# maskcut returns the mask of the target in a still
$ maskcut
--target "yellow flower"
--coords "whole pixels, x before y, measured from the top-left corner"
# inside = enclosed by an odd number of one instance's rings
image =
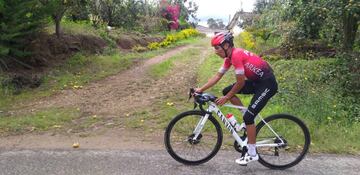
[[[78,142],[74,142],[76,143],[73,143],[72,147],[75,148],[79,148],[80,144]]]

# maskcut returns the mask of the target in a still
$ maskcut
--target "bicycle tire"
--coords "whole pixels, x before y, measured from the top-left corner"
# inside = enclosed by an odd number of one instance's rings
[[[183,112],[172,119],[168,125],[165,131],[164,137],[164,141],[167,152],[177,161],[184,164],[189,165],[198,165],[204,163],[208,161],[216,155],[222,145],[223,135],[221,127],[217,120],[211,115],[208,117],[208,121],[206,121],[205,125],[211,127],[211,125],[215,127],[216,131],[216,137],[215,135],[216,142],[209,154],[202,158],[191,160],[179,154],[175,148],[174,149],[175,142],[173,145],[172,142],[172,132],[177,132],[173,130],[177,123],[181,123],[180,121],[187,118],[192,117],[200,117],[205,115],[205,113],[201,111],[196,110],[192,110],[192,111]],[[189,140],[185,142],[189,142],[190,143],[186,145],[195,146],[198,144],[191,144]],[[188,133],[184,135],[192,134],[192,133],[194,129],[187,131],[189,132]],[[204,141],[204,137],[202,137],[200,142]],[[202,134],[205,132],[203,128]],[[193,128],[197,127],[195,125]]]
[[[292,161],[288,163],[284,164],[276,164],[272,163],[264,158],[265,156],[258,152],[260,148],[256,148],[259,155],[259,163],[271,169],[281,169],[281,170],[289,168],[299,163],[304,158],[308,151],[310,143],[310,134],[308,129],[306,125],[299,119],[298,118],[291,115],[285,114],[275,114],[264,119],[266,122],[270,124],[276,120],[279,122],[279,120],[283,120],[283,121],[287,120],[295,123],[300,128],[297,130],[301,130],[304,136],[304,142],[303,147],[300,154]],[[258,137],[262,130],[260,129],[264,128],[265,124],[262,120],[256,127],[256,133],[257,137]],[[276,128],[274,129],[276,133]],[[281,137],[281,133],[278,133],[280,135]],[[288,138],[284,138],[285,140]],[[279,148],[277,149],[281,149],[283,148]],[[289,153],[291,153],[290,150]]]

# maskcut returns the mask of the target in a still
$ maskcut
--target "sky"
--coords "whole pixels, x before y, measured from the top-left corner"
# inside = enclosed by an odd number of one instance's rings
[[[198,24],[205,25],[208,18],[218,19],[222,19],[225,25],[228,23],[229,19],[229,15],[231,15],[231,17],[238,11],[242,8],[245,12],[249,12],[253,10],[254,6],[254,4],[256,0],[194,0],[194,1],[198,6],[199,4],[199,8],[197,12],[197,18],[201,20]]]

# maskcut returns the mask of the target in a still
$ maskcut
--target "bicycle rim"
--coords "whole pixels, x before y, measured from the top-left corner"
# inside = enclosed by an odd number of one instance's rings
[[[222,143],[222,131],[220,126],[216,119],[211,116],[209,118],[206,122],[197,140],[192,140],[193,136],[193,132],[204,113],[200,111],[189,111],[180,114],[173,119],[169,124],[166,130],[164,139],[166,148],[170,155],[176,160],[182,163],[190,165],[195,165],[207,162],[209,160],[218,152]]]
[[[274,169],[284,169],[289,168],[297,164],[303,159],[307,152],[309,147],[310,141],[310,135],[308,129],[304,123],[299,119],[290,115],[284,114],[277,114],[269,117],[265,119],[265,120],[278,135],[279,137],[276,136],[262,120],[257,127],[257,136],[256,140],[257,144],[261,142],[270,144],[277,143],[285,142],[286,144],[281,146],[275,147],[257,147],[257,151],[259,155],[259,162],[265,166]]]

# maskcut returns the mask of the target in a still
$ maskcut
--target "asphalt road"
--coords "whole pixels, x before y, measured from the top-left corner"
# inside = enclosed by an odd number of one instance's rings
[[[134,150],[130,151],[126,150],[80,150],[0,150],[0,175],[16,175],[20,174],[33,175],[69,175],[74,174],[78,175],[85,174],[87,175],[92,174],[147,174],[145,175],[190,174],[218,174],[255,174],[259,175],[264,174],[302,174],[323,174],[330,175],[347,174],[345,175],[359,174],[360,170],[360,157],[355,156],[337,155],[311,155],[294,167],[286,170],[271,170],[256,162],[245,167],[237,165],[234,162],[238,155],[235,151],[220,151],[213,159],[206,163],[198,166],[186,166],[177,162],[164,150]]]

